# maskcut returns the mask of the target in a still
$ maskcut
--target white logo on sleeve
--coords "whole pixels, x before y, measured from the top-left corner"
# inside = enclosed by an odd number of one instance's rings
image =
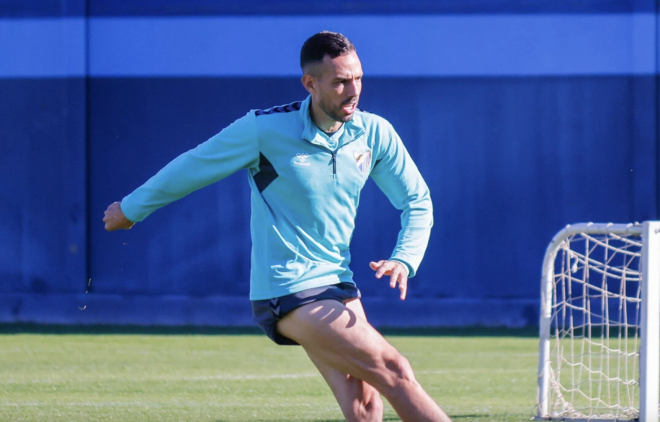
[[[303,166],[307,167],[311,165],[312,164],[306,160],[309,158],[309,154],[301,153],[297,153],[296,156],[293,161],[293,164],[297,166]]]

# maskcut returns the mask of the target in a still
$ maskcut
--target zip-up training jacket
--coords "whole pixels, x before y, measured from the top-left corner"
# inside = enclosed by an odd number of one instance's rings
[[[159,208],[194,191],[224,178],[240,169],[247,169],[251,192],[251,226],[252,246],[250,300],[269,299],[339,282],[352,282],[349,246],[354,228],[360,193],[368,177],[372,177],[394,206],[401,211],[401,231],[390,259],[402,262],[407,266],[410,277],[414,276],[425,252],[433,222],[432,205],[428,188],[402,142],[390,123],[377,115],[357,110],[352,119],[331,136],[321,132],[310,118],[311,96],[304,101],[265,110],[253,110],[205,142],[178,157],[121,202],[122,211],[131,222],[139,222]]]

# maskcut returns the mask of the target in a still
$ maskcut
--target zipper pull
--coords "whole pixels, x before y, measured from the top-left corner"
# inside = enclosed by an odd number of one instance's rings
[[[336,154],[335,152],[331,152],[332,156],[333,168],[333,179],[336,179]]]

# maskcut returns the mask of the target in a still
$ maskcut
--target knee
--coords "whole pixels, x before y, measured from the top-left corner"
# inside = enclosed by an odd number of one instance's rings
[[[377,391],[374,395],[367,400],[364,405],[365,412],[369,415],[383,415],[384,408],[383,401]]]
[[[364,396],[356,403],[357,407],[354,411],[358,421],[377,421],[382,420],[384,409],[384,405],[379,393],[374,389]]]
[[[385,357],[384,361],[385,375],[385,383],[387,387],[397,389],[397,388],[406,387],[417,384],[413,371],[407,359],[397,352]]]

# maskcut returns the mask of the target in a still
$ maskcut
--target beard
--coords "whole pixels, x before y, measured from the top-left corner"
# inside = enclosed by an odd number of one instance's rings
[[[354,99],[347,100],[342,103],[338,105],[334,105],[322,100],[319,103],[319,108],[327,115],[335,121],[344,123],[353,120],[353,113],[349,114],[344,111],[343,108],[346,104],[355,103],[356,107],[358,102],[359,98],[352,98]]]

